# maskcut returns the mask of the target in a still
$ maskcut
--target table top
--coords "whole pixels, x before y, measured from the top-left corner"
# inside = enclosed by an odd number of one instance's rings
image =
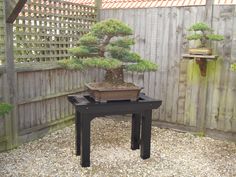
[[[217,59],[218,56],[216,55],[197,55],[187,54],[183,54],[182,57],[185,58],[194,59],[195,58],[208,59],[213,60]]]
[[[140,93],[139,98],[137,101],[130,101],[126,100],[122,101],[109,101],[105,103],[101,102],[97,102],[92,98],[88,95],[69,95],[68,98],[69,102],[71,102],[77,109],[78,110],[82,112],[93,113],[105,112],[108,113],[117,112],[115,113],[124,112],[128,112],[137,111],[137,112],[145,110],[156,109],[161,105],[162,101],[151,98],[147,96],[143,93]]]

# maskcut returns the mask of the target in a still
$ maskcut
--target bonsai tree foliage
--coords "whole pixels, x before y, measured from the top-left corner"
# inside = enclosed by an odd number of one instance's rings
[[[153,71],[157,70],[157,65],[147,60],[142,59],[138,54],[131,51],[131,47],[134,43],[134,40],[129,36],[132,35],[132,29],[127,25],[120,21],[113,19],[108,20],[99,22],[92,27],[90,32],[82,36],[78,42],[77,46],[68,50],[68,51],[72,56],[70,60],[64,60],[59,63],[66,67],[70,69],[85,69],[89,67],[94,67],[101,68],[106,70],[105,81],[112,83],[120,84],[124,83],[124,77],[123,70],[142,72],[147,71]]]
[[[5,103],[0,103],[0,116],[4,116],[6,114],[11,111],[12,107],[12,105]]]
[[[232,63],[234,64],[231,64],[231,69],[232,71],[236,71],[236,63]]]
[[[196,47],[199,48],[206,48],[209,43],[207,42],[212,41],[220,41],[224,39],[224,36],[217,34],[212,33],[213,30],[206,24],[201,22],[200,22],[193,25],[189,28],[189,32],[190,31],[194,33],[188,36],[187,35],[187,40],[191,40],[200,41],[200,45]]]

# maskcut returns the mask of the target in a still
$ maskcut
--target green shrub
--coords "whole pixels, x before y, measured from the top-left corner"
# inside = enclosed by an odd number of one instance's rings
[[[5,103],[0,103],[0,116],[3,116],[11,111],[13,107],[12,106],[12,105]]]

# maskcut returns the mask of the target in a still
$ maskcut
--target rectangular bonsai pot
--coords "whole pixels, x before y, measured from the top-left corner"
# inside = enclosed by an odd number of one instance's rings
[[[88,88],[88,90],[90,95],[95,101],[99,102],[116,101],[125,100],[136,101],[139,97],[140,91],[143,89],[138,87],[136,88],[101,88],[97,88],[90,85],[90,83],[84,85]]]
[[[211,55],[212,53],[212,49],[206,48],[190,48],[189,50],[189,54],[198,55]]]

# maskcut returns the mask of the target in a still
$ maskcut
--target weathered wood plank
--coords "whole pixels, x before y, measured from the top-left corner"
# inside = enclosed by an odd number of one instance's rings
[[[230,76],[230,83],[232,84],[230,88],[231,89],[232,97],[229,99],[233,99],[230,101],[233,101],[232,105],[233,107],[231,120],[232,124],[231,131],[236,131],[236,103],[234,99],[236,96],[236,75],[235,71],[234,73],[232,72]],[[234,22],[233,20],[233,26],[232,30],[233,29],[232,41],[231,58],[232,62],[236,62],[236,6],[235,6],[233,18]]]
[[[220,16],[212,18],[212,13],[222,13],[216,9],[220,6],[214,6],[212,9],[212,5],[208,2],[211,11],[206,12],[204,6],[198,7],[165,8],[145,9],[137,9],[134,11],[129,9],[109,10],[102,10],[103,15],[103,19],[111,18],[115,17],[116,18],[122,17],[123,21],[133,25],[134,23],[134,32],[137,43],[134,47],[133,50],[141,54],[141,56],[152,60],[155,52],[157,53],[155,60],[160,66],[160,70],[156,72],[154,77],[150,74],[146,74],[144,80],[144,84],[147,89],[147,94],[152,95],[157,98],[163,99],[164,103],[159,111],[160,111],[160,120],[170,122],[175,122],[179,124],[194,126],[198,123],[198,127],[206,126],[201,124],[211,125],[215,129],[217,129],[213,121],[209,120],[210,116],[214,121],[218,111],[212,111],[218,109],[219,99],[216,97],[223,98],[222,92],[216,92],[217,89],[222,87],[222,83],[218,81],[218,77],[222,77],[222,74],[217,72],[221,66],[220,60],[215,62],[209,62],[209,69],[206,71],[208,76],[205,81],[201,78],[198,66],[194,61],[180,61],[182,55],[187,47],[188,40],[184,39],[187,33],[187,28],[195,22],[205,21],[211,25],[212,24],[217,33],[225,32],[218,30],[224,26],[225,21],[222,21]],[[227,106],[231,112],[227,115],[228,119],[225,121],[225,115],[222,114],[224,123],[233,115],[231,106]],[[225,104],[229,105],[232,101],[227,97]],[[132,18],[133,22],[130,22],[131,18],[131,12],[136,17]],[[155,32],[155,26],[152,22],[157,23],[158,27]],[[224,19],[227,16],[228,12],[223,12]],[[227,93],[232,95],[235,92],[228,90]],[[228,64],[224,66],[225,71],[229,68]],[[133,74],[132,79],[134,82],[137,78]],[[231,7],[221,6],[222,9],[226,9]],[[228,75],[231,81],[233,76]],[[154,12],[158,14],[156,19]],[[214,105],[216,105],[216,109],[212,109]],[[220,24],[215,21],[219,19]],[[220,46],[221,48],[224,44],[223,42]],[[158,116],[158,112],[154,114]],[[166,65],[166,75],[165,72],[165,67]],[[171,18],[167,19],[169,15]],[[234,23],[232,21],[228,24]],[[151,90],[153,86],[155,89]],[[190,18],[184,18],[188,16]],[[202,106],[198,106],[202,103]],[[228,89],[229,85],[226,86]],[[152,15],[147,15],[152,13]],[[178,59],[173,59],[175,57]],[[199,119],[201,123],[199,124]]]
[[[168,35],[170,40],[169,40],[167,45],[168,47],[168,60],[169,60],[167,72],[167,86],[166,90],[167,94],[166,99],[166,115],[165,117],[168,122],[171,122],[176,120],[175,116],[173,116],[173,107],[177,106],[177,102],[173,104],[174,100],[173,101],[174,93],[175,93],[174,90],[178,90],[179,89],[175,89],[174,86],[175,80],[178,84],[178,77],[174,77],[177,76],[178,76],[178,71],[176,67],[176,61],[179,60],[178,56],[176,56],[176,49],[174,45],[176,44],[176,30],[177,26],[176,21],[177,23],[177,16],[175,7],[170,9],[169,18],[169,33]]]
[[[224,125],[223,130],[226,131],[230,131],[231,129],[231,119],[232,105],[229,97],[233,96],[230,91],[230,87],[232,87],[231,83],[230,82],[230,72],[228,68],[230,68],[232,42],[233,34],[233,18],[235,9],[235,5],[231,7],[225,8],[221,10],[221,18],[223,18],[224,22],[224,27],[223,27],[225,39],[225,43],[223,47],[224,66],[222,71],[222,75],[224,73],[223,77],[224,83],[224,89],[222,95],[222,101],[220,105],[220,115],[222,114],[222,118],[224,121]],[[221,120],[221,115],[219,119]]]

